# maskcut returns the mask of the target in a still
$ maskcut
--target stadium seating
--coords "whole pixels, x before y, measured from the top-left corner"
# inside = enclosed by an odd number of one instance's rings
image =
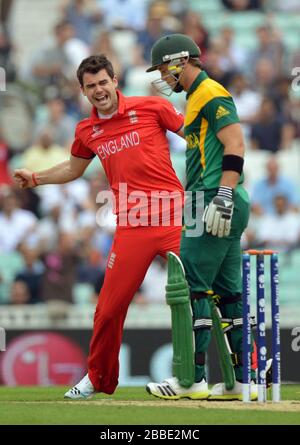
[[[195,10],[201,13],[217,13],[223,10],[224,8],[220,0],[198,1],[200,0],[189,0],[189,4],[190,8]]]
[[[270,17],[271,24],[272,23],[277,27],[282,30],[285,30],[296,29],[300,30],[300,14],[298,13],[292,14],[294,13],[275,13],[277,14],[272,14],[268,17]]]

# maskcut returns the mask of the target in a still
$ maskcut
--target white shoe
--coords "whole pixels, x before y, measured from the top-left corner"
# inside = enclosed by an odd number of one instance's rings
[[[76,400],[83,399],[88,399],[92,397],[96,394],[96,392],[89,378],[88,374],[86,374],[80,382],[72,388],[65,393],[64,398]]]
[[[194,383],[191,387],[187,388],[182,387],[179,383],[177,377],[173,377],[163,381],[162,383],[156,383],[150,382],[146,387],[147,392],[150,394],[163,399],[173,400],[177,400],[182,398],[186,398],[200,400],[204,400],[208,398],[209,392],[207,383],[204,379],[198,383]]]
[[[236,381],[233,390],[227,390],[224,383],[219,383],[213,386],[211,390],[210,397],[209,395],[208,400],[216,400],[231,401],[238,400],[243,401],[243,386],[241,382]],[[257,400],[258,393],[257,389],[257,385],[253,382],[251,382],[251,400]]]

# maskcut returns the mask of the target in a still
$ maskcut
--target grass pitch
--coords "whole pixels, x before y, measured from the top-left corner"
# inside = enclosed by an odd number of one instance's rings
[[[266,404],[234,402],[218,402],[194,401],[183,399],[176,401],[166,401],[155,398],[146,393],[145,388],[119,388],[113,396],[108,396],[101,394],[89,401],[64,401],[63,396],[67,388],[63,387],[18,387],[14,388],[0,387],[0,425],[140,425],[234,425],[238,424],[249,425],[285,425],[300,424],[300,385],[282,385],[282,402],[275,404],[270,402]]]

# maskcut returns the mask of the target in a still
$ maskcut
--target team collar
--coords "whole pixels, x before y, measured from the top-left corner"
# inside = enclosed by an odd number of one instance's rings
[[[126,107],[125,99],[124,95],[119,91],[121,90],[117,90],[118,102],[118,113],[117,111],[116,115],[122,115],[125,113]],[[98,112],[96,107],[93,106],[91,114],[91,117],[92,121],[97,121],[97,122],[102,119],[100,118],[99,117]]]
[[[208,78],[208,76],[206,72],[202,70],[198,76],[196,78],[189,89],[186,96],[186,99],[188,99],[190,95],[194,92],[201,83],[204,80]]]

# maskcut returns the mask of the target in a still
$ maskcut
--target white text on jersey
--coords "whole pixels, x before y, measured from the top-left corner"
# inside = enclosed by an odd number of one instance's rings
[[[140,144],[140,137],[138,131],[134,131],[121,136],[120,138],[112,139],[102,144],[97,147],[97,153],[102,160],[107,158],[111,155],[115,154],[118,152],[128,148],[136,146]]]

